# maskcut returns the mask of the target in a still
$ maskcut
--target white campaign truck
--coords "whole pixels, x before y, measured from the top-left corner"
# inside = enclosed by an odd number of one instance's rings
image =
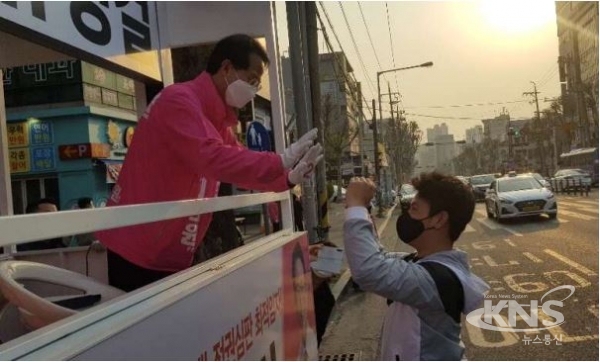
[[[28,359],[58,360],[69,359],[94,360],[221,360],[225,359],[274,360],[296,358],[292,351],[300,336],[299,325],[292,317],[299,313],[291,280],[292,251],[298,245],[307,251],[307,241],[305,233],[293,233],[286,229],[214,259],[130,293],[120,295],[0,345],[1,360]],[[168,219],[252,204],[258,199],[262,202],[285,200],[288,194],[265,194],[224,197],[219,199],[187,201],[62,212],[46,215],[38,214],[0,218],[2,245],[71,233],[80,233],[98,229]],[[93,287],[86,291],[79,280],[87,277],[66,275],[64,280],[52,279],[50,284],[59,283],[70,289],[66,296],[94,294]],[[45,308],[25,310],[31,303],[18,300],[19,296],[6,296],[11,302],[5,304],[3,313],[41,313],[40,318],[44,318]],[[48,281],[48,272],[41,275],[23,275],[22,283]],[[0,322],[12,324],[0,328],[22,328],[23,317],[17,319],[6,317]],[[314,326],[314,311],[307,310],[308,325]],[[306,285],[310,286],[310,272],[304,275]],[[11,278],[2,269],[0,278]],[[308,353],[316,359],[316,349]],[[14,268],[14,275],[20,272],[18,268]],[[307,292],[306,297],[312,298],[312,293]],[[54,298],[61,297],[60,293],[55,293]],[[307,338],[316,338],[314,333]]]
[[[3,249],[0,264],[0,360],[271,360],[317,358],[310,270],[307,266],[308,244],[306,234],[293,232],[289,192],[256,194],[26,215],[13,215],[4,94],[0,89],[0,245]],[[167,85],[173,82],[170,48],[215,42],[228,34],[247,33],[263,40],[271,60],[266,91],[270,103],[276,150],[282,150],[284,145],[283,108],[276,19],[285,19],[285,12],[274,12],[282,6],[269,2],[244,3],[240,2],[0,2],[0,68],[77,58],[117,71],[125,70],[143,92],[143,81],[148,79]],[[130,293],[125,293],[106,286],[106,257],[104,252],[81,247],[22,252],[16,252],[15,245],[32,241],[92,232],[99,230],[184,217],[266,203],[281,201],[283,230],[275,233]],[[294,272],[298,249],[302,256],[302,273]],[[131,48],[141,52],[130,55]],[[140,97],[137,104],[146,104]]]

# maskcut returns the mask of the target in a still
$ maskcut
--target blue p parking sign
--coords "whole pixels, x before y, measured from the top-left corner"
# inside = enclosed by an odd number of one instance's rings
[[[248,149],[255,151],[272,151],[270,137],[269,132],[264,126],[264,125],[257,121],[252,121],[248,126],[246,137],[246,141]]]

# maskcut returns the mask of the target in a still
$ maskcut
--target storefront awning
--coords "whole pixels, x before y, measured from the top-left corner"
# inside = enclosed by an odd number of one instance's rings
[[[106,172],[106,182],[110,184],[115,183],[118,179],[123,164],[123,160],[99,160],[104,166],[105,164]]]

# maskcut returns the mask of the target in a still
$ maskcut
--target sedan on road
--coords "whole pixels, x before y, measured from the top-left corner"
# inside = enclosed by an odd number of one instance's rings
[[[410,184],[403,184],[400,189],[399,194],[401,209],[404,210],[408,210],[413,199],[417,192],[415,188]]]
[[[571,189],[576,189],[580,187],[587,188],[591,187],[592,181],[591,176],[583,170],[577,169],[566,169],[557,171],[551,181],[554,185],[554,190],[561,191]]]
[[[495,174],[486,174],[484,175],[477,175],[469,177],[469,184],[471,185],[475,199],[478,201],[484,200],[486,191],[490,186],[490,185],[495,179]]]
[[[494,217],[499,223],[504,219],[529,216],[535,215],[546,214],[552,219],[557,218],[557,201],[554,195],[551,191],[544,187],[532,176],[516,176],[512,177],[504,177],[494,180],[487,191],[485,197],[487,216],[490,218]]]

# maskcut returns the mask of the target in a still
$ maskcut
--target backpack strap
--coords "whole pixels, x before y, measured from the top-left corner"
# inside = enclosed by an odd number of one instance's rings
[[[452,317],[456,323],[460,323],[461,314],[464,307],[464,292],[462,284],[456,275],[451,269],[444,265],[436,262],[422,262],[419,264],[426,269],[432,277],[436,285],[446,313]]]
[[[431,276],[435,283],[446,313],[452,317],[455,322],[460,323],[460,318],[464,305],[464,290],[462,284],[456,275],[451,269],[440,263],[434,262],[421,262],[420,265],[424,267]],[[416,252],[403,257],[403,260],[411,263],[416,256]],[[387,305],[393,304],[393,300],[387,299]]]

